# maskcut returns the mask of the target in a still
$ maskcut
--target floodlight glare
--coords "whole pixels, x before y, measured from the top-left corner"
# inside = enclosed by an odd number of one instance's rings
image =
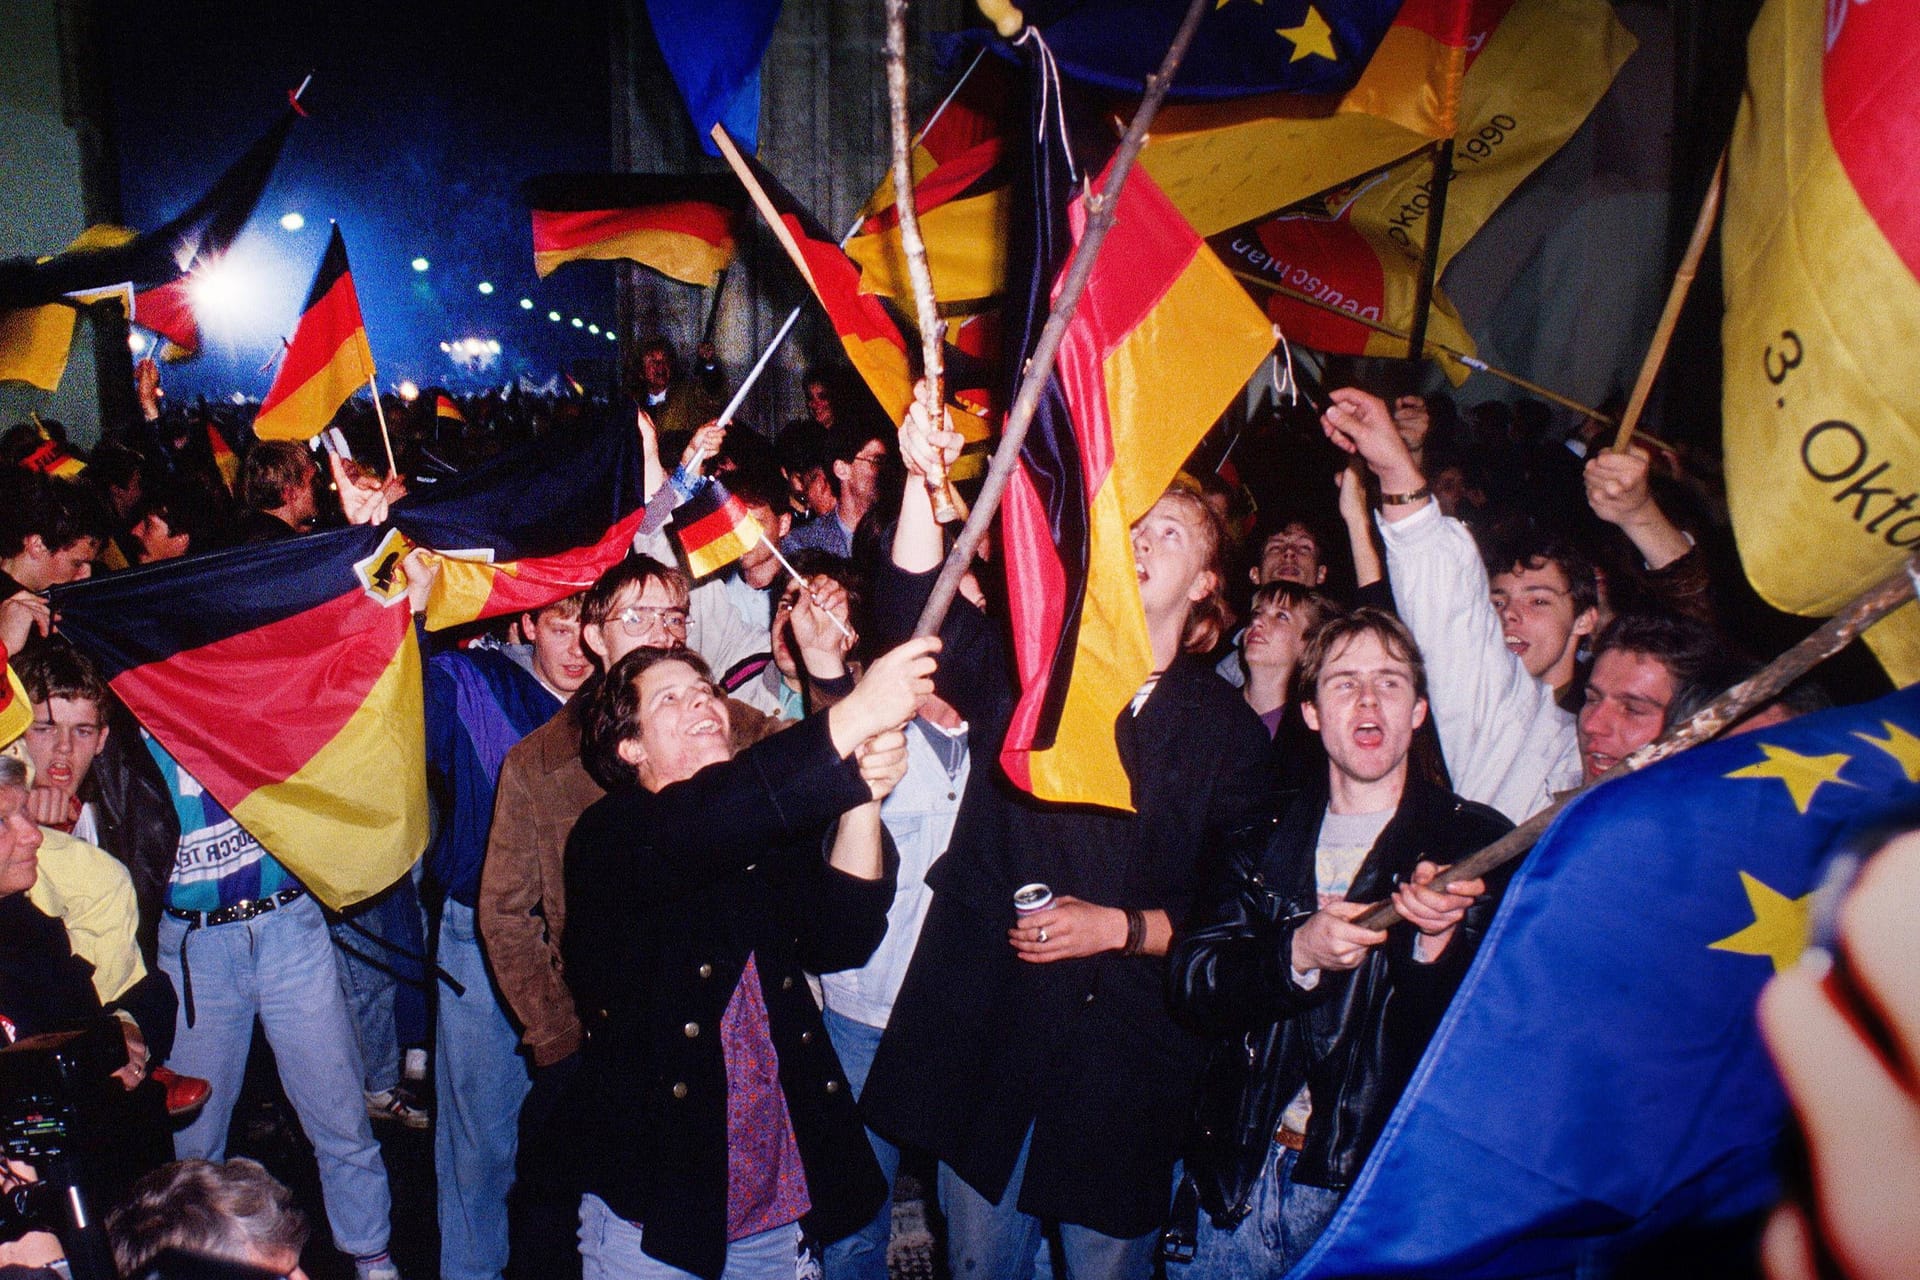
[[[547,318],[552,322],[559,322],[562,318],[561,314],[556,311],[548,311]]]
[[[572,327],[579,328],[584,327],[584,322],[578,317],[574,317],[571,321]]]
[[[477,287],[479,293],[483,295],[491,295],[494,291],[494,287],[489,281],[480,281]]]
[[[419,396],[419,387],[411,380],[401,380],[396,389],[397,393],[403,401],[410,402],[414,401]]]
[[[489,353],[498,355],[502,349],[499,340],[488,340],[486,344],[486,348]]]
[[[288,212],[280,218],[279,223],[284,230],[291,232],[296,232],[304,229],[305,223],[304,216],[297,212]]]
[[[524,310],[532,310],[534,305],[530,298],[523,297],[519,301],[520,308]]]
[[[430,268],[430,261],[422,255],[413,259],[410,265],[414,271],[424,273]]]

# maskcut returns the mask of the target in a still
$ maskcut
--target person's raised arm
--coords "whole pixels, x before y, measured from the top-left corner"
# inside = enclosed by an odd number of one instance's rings
[[[1635,447],[1624,453],[1601,451],[1587,461],[1584,473],[1586,496],[1595,516],[1620,528],[1634,544],[1650,570],[1659,570],[1686,555],[1693,546],[1684,533],[1668,519],[1652,496],[1649,480],[1649,456],[1645,450]]]
[[[1355,456],[1337,475],[1336,482],[1339,491],[1338,508],[1347,532],[1358,588],[1366,588],[1380,582],[1385,574],[1379,550],[1374,541],[1374,533],[1366,490],[1366,474],[1364,461]]]
[[[1329,393],[1329,406],[1322,416],[1322,428],[1333,443],[1347,453],[1359,456],[1380,482],[1382,518],[1390,524],[1408,518],[1428,503],[1427,484],[1386,404],[1377,397],[1354,388],[1340,388]]]
[[[928,477],[943,474],[959,454],[964,439],[952,427],[950,416],[943,414],[943,420],[937,427],[916,397],[899,432],[900,452],[908,473],[899,520],[892,550],[893,565],[909,573],[926,573],[938,568],[944,559],[944,539],[939,525],[934,519]]]
[[[920,703],[934,691],[933,675],[941,642],[938,637],[927,637],[900,644],[874,661],[847,697],[826,711],[828,730],[835,751],[843,760],[875,736],[903,727],[917,713]]]

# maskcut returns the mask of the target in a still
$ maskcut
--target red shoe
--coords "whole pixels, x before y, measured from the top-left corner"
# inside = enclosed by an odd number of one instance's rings
[[[164,1066],[152,1068],[151,1078],[165,1089],[165,1105],[169,1116],[175,1118],[191,1114],[205,1104],[212,1092],[210,1082],[202,1078],[181,1075]]]

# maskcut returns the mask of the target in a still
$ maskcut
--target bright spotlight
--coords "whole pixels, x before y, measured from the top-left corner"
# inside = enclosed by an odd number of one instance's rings
[[[519,305],[522,310],[532,310],[534,305],[530,298],[523,297],[519,301]]]
[[[260,271],[252,269],[234,253],[230,253],[191,274],[187,288],[193,309],[203,328],[218,335],[236,334],[250,331],[261,327],[263,310],[271,305],[272,284],[278,284]]]
[[[422,255],[413,259],[410,265],[414,271],[424,273],[430,268],[430,261]]]
[[[446,341],[440,341],[439,346],[443,353],[451,353],[453,349],[451,344]]]
[[[574,317],[571,321],[572,327],[579,328],[584,327],[584,322],[578,317]]]
[[[244,393],[239,391],[234,391],[229,399],[236,405],[244,405],[246,402],[246,397]]]
[[[590,334],[597,335],[601,332],[600,327],[596,324],[590,324],[587,327]]]
[[[282,228],[289,232],[296,232],[304,229],[305,221],[303,215],[297,212],[288,212],[280,218],[279,223]]]
[[[397,393],[404,402],[411,402],[416,400],[419,394],[419,387],[411,380],[401,380],[396,389]]]
[[[611,330],[606,330],[604,336],[610,341],[617,341],[616,334]]]
[[[489,281],[481,281],[477,286],[478,292],[483,295],[491,295],[494,291],[494,287]]]
[[[546,317],[552,322],[559,322],[562,318],[561,314],[556,311],[549,311]]]
[[[147,346],[146,339],[138,332],[131,332],[129,336],[129,347],[134,354],[138,354]]]
[[[486,344],[487,351],[491,354],[497,355],[501,353],[502,348],[499,340],[488,340]]]

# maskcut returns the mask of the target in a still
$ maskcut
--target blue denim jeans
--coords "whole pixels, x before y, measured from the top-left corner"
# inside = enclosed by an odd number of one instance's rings
[[[599,1197],[588,1193],[581,1201],[579,1238],[584,1280],[696,1280],[693,1274],[655,1259],[642,1250],[643,1228],[616,1215]],[[800,1234],[797,1223],[774,1228],[729,1243],[721,1280],[795,1280]]]
[[[887,1254],[892,1222],[891,1192],[902,1159],[898,1148],[868,1128],[867,1136],[888,1187],[888,1196],[872,1220],[855,1233],[826,1247],[822,1263],[825,1280],[887,1280]],[[826,1030],[857,1100],[864,1091],[864,1085],[884,1030],[841,1016],[828,1007],[823,1013]]]
[[[365,1069],[363,1088],[371,1094],[395,1088],[401,1078],[401,1050],[427,1044],[423,961],[425,946],[417,894],[410,875],[370,902],[358,905],[330,926],[336,947],[340,978],[354,1022]]]
[[[989,1201],[942,1162],[938,1172],[939,1201],[948,1223],[949,1274],[973,1280],[1034,1280],[1036,1256],[1042,1252],[1046,1223],[1017,1209],[1031,1138],[1029,1129],[1005,1190],[997,1203]],[[1158,1229],[1134,1238],[1112,1237],[1075,1224],[1059,1223],[1058,1242],[1067,1280],[1149,1280],[1160,1239]]]
[[[443,1280],[497,1280],[509,1261],[508,1200],[514,1177],[519,1111],[531,1085],[526,1065],[518,1053],[519,1037],[508,1018],[489,974],[470,908],[448,898],[444,905],[436,949],[437,964],[465,990],[458,997],[446,984],[440,984],[436,1024],[434,1145]]]
[[[1168,1263],[1167,1280],[1277,1280],[1303,1258],[1326,1229],[1343,1200],[1344,1192],[1295,1183],[1290,1176],[1298,1153],[1273,1142],[1251,1196],[1249,1214],[1232,1231],[1216,1227],[1204,1211],[1200,1215],[1194,1260],[1186,1264]]]
[[[250,920],[189,931],[186,923],[166,915],[159,923],[160,967],[183,993],[182,949],[193,980],[194,1024],[189,1028],[183,1002],[169,1066],[181,1074],[209,1079],[213,1093],[199,1117],[175,1135],[176,1157],[223,1160],[231,1115],[242,1085],[256,1015],[273,1050],[282,1085],[315,1152],[329,1224],[337,1247],[362,1257],[383,1252],[388,1245],[390,1204],[386,1172],[361,1096],[363,1067],[352,1023],[342,994],[331,941],[321,908],[308,896]]]

